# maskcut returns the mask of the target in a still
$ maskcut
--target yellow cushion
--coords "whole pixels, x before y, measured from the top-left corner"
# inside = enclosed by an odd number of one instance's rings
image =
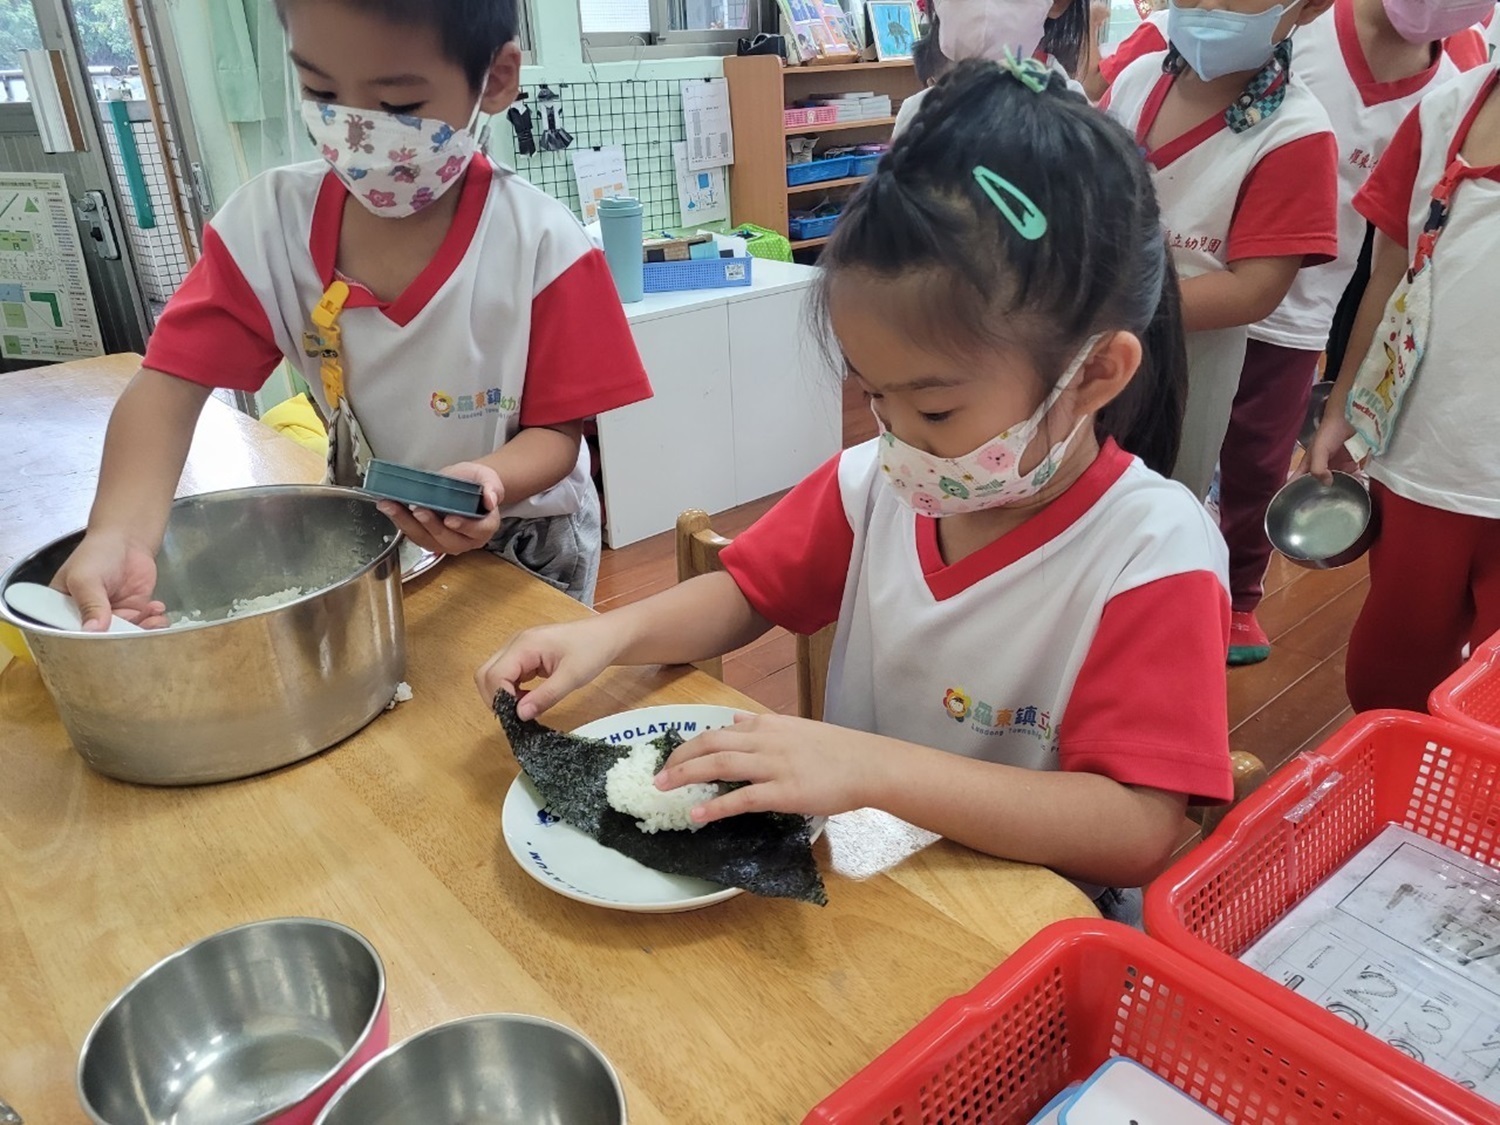
[[[307,394],[301,394],[277,405],[263,415],[261,421],[297,443],[326,458],[328,447],[326,430]]]

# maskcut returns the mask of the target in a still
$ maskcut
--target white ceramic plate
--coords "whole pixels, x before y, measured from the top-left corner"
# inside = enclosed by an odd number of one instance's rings
[[[606,908],[639,913],[673,913],[705,908],[744,893],[741,889],[659,872],[600,844],[582,832],[551,817],[525,773],[518,774],[507,793],[502,810],[502,831],[509,849],[522,870],[553,891],[577,901]],[[655,739],[674,726],[685,740],[706,730],[732,725],[736,712],[730,708],[702,705],[668,705],[635,710],[592,722],[572,732],[580,737],[627,742]]]
[[[426,549],[407,539],[403,539],[399,548],[399,556],[402,574],[401,579],[404,584],[425,573],[447,556]]]

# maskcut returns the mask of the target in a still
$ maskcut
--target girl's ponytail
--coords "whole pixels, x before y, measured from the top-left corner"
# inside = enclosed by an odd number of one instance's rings
[[[1170,255],[1163,244],[1165,258],[1162,284],[1154,315],[1140,338],[1143,349],[1141,365],[1129,388],[1097,415],[1098,434],[1113,437],[1121,448],[1140,457],[1147,466],[1166,477],[1171,475],[1179,452],[1188,385],[1188,366],[1182,322],[1179,281]]]

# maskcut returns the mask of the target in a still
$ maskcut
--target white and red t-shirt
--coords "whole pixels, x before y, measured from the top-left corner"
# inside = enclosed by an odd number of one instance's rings
[[[495,168],[481,154],[466,171],[451,227],[433,260],[403,294],[387,304],[355,283],[340,320],[347,400],[375,456],[429,470],[491,454],[524,427],[575,421],[650,397],[650,388],[607,266],[571,212],[520,178]],[[271,170],[242,187],[227,201],[205,233],[203,253],[162,316],[146,350],[145,366],[206,385],[254,391],[284,357],[298,368],[327,413],[318,366],[302,347],[312,311],[333,278],[347,192],[324,162]],[[576,512],[589,484],[586,449],[570,478],[506,513],[533,517]]]
[[[1152,14],[1110,54],[1101,60],[1100,71],[1106,82],[1111,84],[1129,64],[1146,55],[1165,51],[1168,46],[1167,27],[1169,12],[1162,10]],[[1472,28],[1443,40],[1444,51],[1460,70],[1467,70],[1487,62],[1490,54],[1486,37],[1495,31],[1496,21],[1491,20],[1487,29]],[[1309,29],[1320,25],[1327,17],[1320,17],[1294,31],[1294,43],[1298,49]],[[1300,73],[1306,59],[1294,55],[1295,67]]]
[[[1434,51],[1430,67],[1408,78],[1384,83],[1375,79],[1358,37],[1353,0],[1337,0],[1331,13],[1297,30],[1292,70],[1327,110],[1338,145],[1338,260],[1301,269],[1286,299],[1273,315],[1250,329],[1250,338],[1289,348],[1320,351],[1326,346],[1337,306],[1354,272],[1364,240],[1365,223],[1351,204],[1355,194],[1363,186],[1398,126],[1426,92],[1458,76],[1462,68],[1446,53]]]
[[[1500,418],[1500,379],[1495,366],[1500,350],[1500,319],[1496,316],[1494,295],[1500,290],[1500,165],[1460,182],[1452,198],[1450,216],[1433,254],[1431,326],[1416,380],[1408,390],[1386,452],[1370,460],[1369,475],[1406,499],[1442,510],[1494,519],[1500,518],[1500,466],[1496,434]],[[1397,131],[1378,167],[1355,199],[1355,206],[1379,231],[1410,251],[1427,221],[1432,193],[1473,119],[1497,85],[1497,67],[1493,64],[1473,71],[1427,95]]]
[[[938,543],[938,520],[915,514],[885,485],[874,441],[843,452],[804,481],[722,554],[723,564],[759,614],[803,635],[838,621],[825,710],[827,721],[978,759],[1033,769],[1096,772],[1127,785],[1164,789],[1205,803],[1231,798],[1224,659],[1228,641],[1227,551],[1217,530],[1187,490],[1158,476],[1111,442],[1070,490],[1020,527],[957,563],[945,564]]]

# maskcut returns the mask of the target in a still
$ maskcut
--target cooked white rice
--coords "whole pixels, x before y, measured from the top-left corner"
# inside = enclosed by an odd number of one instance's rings
[[[633,746],[628,754],[608,770],[606,777],[606,796],[610,805],[622,814],[638,818],[637,827],[646,834],[664,831],[695,831],[701,826],[691,820],[691,810],[720,794],[723,788],[716,784],[690,784],[671,791],[661,791],[653,784],[660,752],[648,742]]]
[[[303,595],[305,589],[299,585],[270,594],[252,598],[238,598],[234,599],[229,617],[233,617],[277,608],[295,601]]]

